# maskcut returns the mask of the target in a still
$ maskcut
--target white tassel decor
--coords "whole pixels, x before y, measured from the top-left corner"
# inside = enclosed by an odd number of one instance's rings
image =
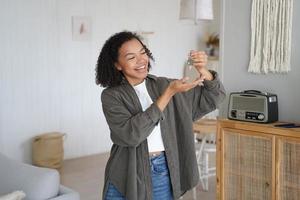
[[[290,64],[291,54],[291,40],[292,26],[293,4],[293,0],[252,0],[251,25],[251,42],[250,59],[248,71],[255,73],[267,73],[271,72],[276,73],[285,73],[291,70]]]

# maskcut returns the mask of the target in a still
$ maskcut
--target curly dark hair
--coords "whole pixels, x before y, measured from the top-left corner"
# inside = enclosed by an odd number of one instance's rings
[[[141,37],[139,36],[135,33],[127,31],[122,31],[124,32],[120,32],[113,35],[107,40],[103,46],[97,61],[96,67],[95,72],[96,70],[96,83],[97,85],[101,85],[103,87],[110,87],[120,85],[124,77],[123,73],[116,68],[114,64],[118,61],[119,54],[119,50],[120,48],[124,43],[133,39],[136,39],[141,43],[145,50],[147,55],[150,59],[154,61],[154,59],[151,52],[141,40]],[[148,68],[148,72],[151,67],[150,61],[149,63]]]

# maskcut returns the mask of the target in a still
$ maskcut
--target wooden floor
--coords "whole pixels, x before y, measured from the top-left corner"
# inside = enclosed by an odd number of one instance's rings
[[[80,158],[72,159],[64,161],[62,169],[60,171],[62,184],[71,188],[75,190],[80,193],[81,200],[101,200],[105,166],[108,159],[109,153],[104,153]],[[216,198],[215,191],[215,183],[216,185],[215,177],[211,177],[209,181],[209,192],[202,191],[200,185],[197,186],[196,190],[187,192],[181,199],[184,200],[213,200]]]

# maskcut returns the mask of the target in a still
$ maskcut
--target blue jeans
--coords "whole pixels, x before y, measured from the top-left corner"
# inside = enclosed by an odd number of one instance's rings
[[[167,161],[164,153],[161,154],[155,157],[150,158],[150,164],[151,170],[152,182],[153,200],[172,200],[173,198],[172,189]]]
[[[149,158],[150,162],[152,181],[152,187],[153,200],[173,200],[172,190],[167,163],[166,158],[164,153],[161,154],[157,156]],[[108,189],[105,198],[105,200],[126,200],[123,195],[119,192],[113,184],[109,183]]]

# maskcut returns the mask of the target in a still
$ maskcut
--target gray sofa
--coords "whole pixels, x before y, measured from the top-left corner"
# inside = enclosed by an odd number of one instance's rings
[[[78,193],[64,186],[60,185],[60,177],[58,171],[52,169],[37,167],[12,160],[0,153],[0,196],[2,196],[17,190],[23,191],[26,195],[25,200],[79,200],[80,198]]]

